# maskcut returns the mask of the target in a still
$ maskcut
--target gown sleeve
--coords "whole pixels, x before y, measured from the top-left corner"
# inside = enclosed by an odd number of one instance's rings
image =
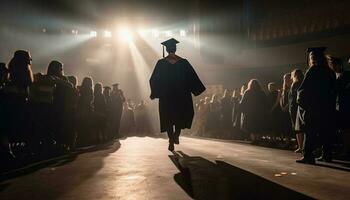
[[[203,93],[206,89],[205,87],[199,78],[197,74],[190,63],[186,60],[186,63],[188,71],[187,74],[188,72],[188,84],[189,90],[193,95],[197,96]]]
[[[151,99],[155,98],[159,98],[160,96],[160,88],[161,82],[160,84],[161,70],[161,65],[160,61],[158,61],[154,69],[149,82],[150,84],[151,93],[150,95]]]

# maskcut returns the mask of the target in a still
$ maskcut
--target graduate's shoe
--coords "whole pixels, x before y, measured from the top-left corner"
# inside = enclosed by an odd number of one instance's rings
[[[309,164],[314,165],[315,163],[315,159],[313,158],[309,158],[303,157],[300,159],[295,161],[298,163]]]
[[[172,152],[173,150],[174,152],[174,143],[169,143],[168,148],[168,150]]]

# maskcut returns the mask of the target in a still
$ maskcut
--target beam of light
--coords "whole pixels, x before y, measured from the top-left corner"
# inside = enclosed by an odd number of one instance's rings
[[[150,93],[149,80],[150,76],[152,72],[151,70],[152,70],[148,65],[143,56],[133,41],[132,41],[130,42],[129,43],[129,48],[131,55],[134,67],[134,70],[136,75],[140,93],[142,99],[147,100],[145,101],[146,103],[149,98]],[[147,112],[148,118],[150,119],[151,123],[152,130],[157,130],[158,121],[158,117],[157,112],[153,111],[158,109],[155,101],[152,102],[148,101],[148,107],[150,107],[152,112]]]
[[[106,29],[103,33],[103,36],[106,38],[111,38],[112,36],[112,32],[107,30]]]
[[[95,31],[90,31],[90,37],[95,38],[93,37],[97,37],[97,32]]]

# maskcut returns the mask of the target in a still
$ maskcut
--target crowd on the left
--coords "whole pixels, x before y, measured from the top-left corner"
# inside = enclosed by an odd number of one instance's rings
[[[142,101],[138,105],[126,99],[123,92],[116,83],[112,87],[106,86],[99,82],[95,84],[91,77],[85,77],[79,86],[77,76],[65,76],[63,62],[52,60],[48,65],[46,74],[39,73],[33,74],[32,67],[32,58],[29,51],[17,50],[8,64],[0,63],[0,145],[0,155],[1,167],[4,171],[38,161],[73,152],[76,148],[108,143],[123,136],[119,132],[121,128],[126,133],[133,131],[141,135],[150,134],[150,129],[146,117],[146,104]],[[140,121],[136,127],[135,121]]]

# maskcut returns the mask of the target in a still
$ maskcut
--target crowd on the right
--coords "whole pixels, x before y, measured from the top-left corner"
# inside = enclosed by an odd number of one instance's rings
[[[252,79],[240,88],[232,91],[225,90],[222,96],[215,94],[198,99],[194,109],[196,113],[191,134],[196,136],[250,140],[253,144],[270,144],[294,149],[296,153],[302,153],[302,158],[296,161],[300,163],[314,164],[315,160],[320,161],[331,162],[335,156],[339,159],[349,160],[350,156],[350,71],[345,71],[342,59],[325,54],[326,47],[309,48],[307,52],[308,68],[305,73],[302,69],[297,68],[283,76],[283,84],[280,88],[273,82],[268,83],[266,92],[258,79]]]

